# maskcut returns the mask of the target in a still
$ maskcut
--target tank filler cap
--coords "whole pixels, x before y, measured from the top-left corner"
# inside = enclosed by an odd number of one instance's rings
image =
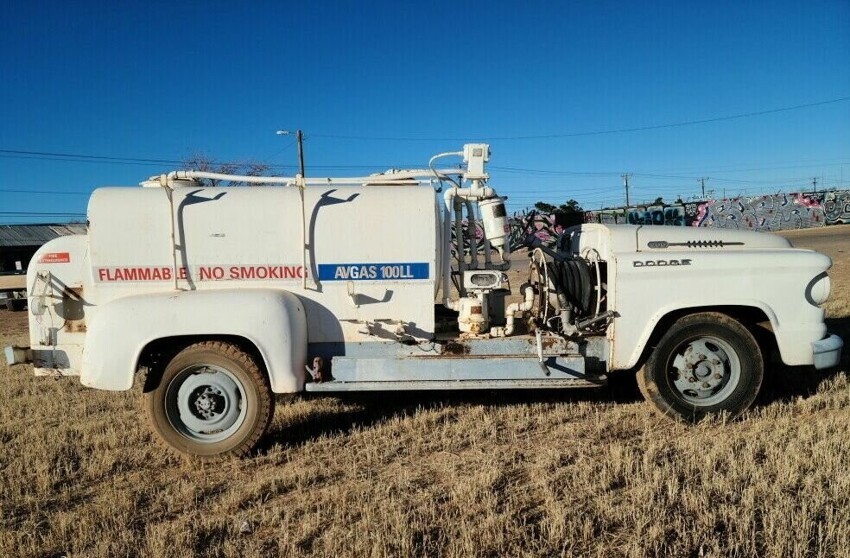
[[[168,188],[191,187],[197,186],[197,182],[192,179],[169,179],[167,174],[160,174],[162,175],[152,176],[147,180],[139,183],[141,187],[150,188]]]
[[[151,176],[145,181],[140,182],[139,185],[146,188],[158,188],[167,186],[167,175],[161,174],[162,175]]]

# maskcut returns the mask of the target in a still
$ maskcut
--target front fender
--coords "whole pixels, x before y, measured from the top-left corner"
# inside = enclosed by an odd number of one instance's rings
[[[81,383],[90,387],[108,390],[127,390],[132,387],[142,349],[151,341],[176,336],[239,336],[255,344],[266,366],[272,390],[278,393],[302,391],[304,385],[307,348],[307,331],[305,311],[298,297],[291,292],[275,289],[223,289],[221,290],[168,292],[138,295],[116,299],[100,306],[88,325],[82,360]]]
[[[706,300],[695,302],[676,301],[660,307],[645,320],[638,321],[618,319],[615,331],[616,339],[612,353],[610,369],[628,369],[637,365],[654,331],[663,318],[675,312],[697,312],[722,308],[755,309],[760,310],[768,319],[774,331],[778,320],[772,309],[761,301],[752,299],[726,299],[722,305],[718,305],[711,301]]]
[[[770,321],[783,363],[790,365],[807,365],[813,363],[812,342],[823,339],[826,332],[823,309],[808,302],[806,298],[807,287],[812,280],[831,266],[831,259],[813,251],[790,249],[763,249],[761,250],[667,252],[643,252],[619,255],[616,260],[616,278],[613,308],[619,315],[615,320],[610,336],[613,344],[609,369],[627,369],[636,365],[655,327],[664,316],[676,310],[711,308],[722,306],[750,307],[760,309]],[[650,267],[646,262],[656,263]]]

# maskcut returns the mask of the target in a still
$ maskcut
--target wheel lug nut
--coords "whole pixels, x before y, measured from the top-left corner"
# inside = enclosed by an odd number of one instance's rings
[[[704,382],[702,385],[703,388],[707,389],[711,387],[709,383],[708,382]]]
[[[688,382],[692,383],[696,383],[697,381],[695,377],[693,376],[692,376],[688,378]]]
[[[722,375],[718,373],[713,376],[714,379],[718,380],[722,379]]]

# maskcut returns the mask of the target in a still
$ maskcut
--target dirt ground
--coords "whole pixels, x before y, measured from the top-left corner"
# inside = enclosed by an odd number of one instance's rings
[[[831,299],[827,304],[828,316],[834,316],[850,314],[850,225],[835,226],[788,231],[781,234],[790,240],[795,247],[815,250],[827,255],[833,260],[833,267],[828,271],[832,282],[832,292]]]
[[[144,421],[139,391],[112,393],[84,389],[75,378],[34,378],[30,366],[10,368],[0,363],[0,556],[548,556],[748,556],[783,557],[850,556],[850,437],[850,386],[846,351],[839,369],[822,372],[771,366],[759,404],[739,421],[718,419],[687,427],[660,416],[642,402],[631,378],[622,378],[604,390],[563,393],[485,393],[280,398],[270,432],[255,456],[204,464],[176,457],[158,444]],[[784,233],[798,248],[815,247],[833,258],[833,298],[826,305],[829,328],[850,340],[850,226]],[[27,344],[26,313],[0,310],[0,345]]]

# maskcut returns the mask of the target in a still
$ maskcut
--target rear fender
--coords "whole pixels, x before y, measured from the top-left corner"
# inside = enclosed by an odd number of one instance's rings
[[[116,299],[98,307],[88,326],[82,361],[81,383],[90,387],[108,390],[127,390],[132,387],[141,352],[151,342],[177,336],[235,336],[243,338],[254,344],[263,360],[269,375],[272,392],[283,393],[302,391],[304,385],[307,348],[307,328],[304,308],[296,295],[287,291],[272,289],[225,289],[221,290],[168,292],[132,296]]]

